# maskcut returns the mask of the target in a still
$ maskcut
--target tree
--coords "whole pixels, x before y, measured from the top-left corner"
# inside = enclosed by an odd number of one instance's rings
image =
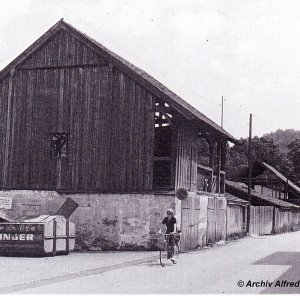
[[[240,138],[242,139],[239,140],[239,144],[235,145],[234,146],[229,148],[228,152],[228,156],[226,170],[226,175],[227,179],[232,180],[238,180],[239,175],[241,171],[247,167],[247,139]]]
[[[255,136],[252,140],[252,161],[259,160],[267,163],[288,176],[290,176],[291,172],[291,163],[286,159],[284,154],[280,151],[279,146],[274,143],[272,139],[264,137],[260,137]],[[240,139],[239,144],[234,146],[230,148],[228,157],[227,172],[227,178],[233,180],[238,180],[241,173],[247,168],[248,164],[248,139]]]
[[[300,179],[300,139],[296,139],[294,140],[288,144],[288,152],[287,156],[288,158],[292,163],[293,173],[294,177],[298,182]]]

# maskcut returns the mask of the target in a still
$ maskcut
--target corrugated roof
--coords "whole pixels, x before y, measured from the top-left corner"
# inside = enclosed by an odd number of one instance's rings
[[[278,199],[272,198],[273,197],[268,197],[259,193],[252,189],[251,190],[251,196],[257,203],[261,203],[263,205],[271,205],[276,207],[289,208],[300,208],[300,206]],[[226,186],[226,191],[235,196],[241,197],[246,200],[248,199],[248,187],[243,183],[235,182],[226,180],[225,182]]]
[[[170,105],[175,104],[174,108],[178,110],[179,108],[189,115],[190,119],[198,120],[205,123],[212,129],[228,140],[234,143],[239,142],[234,137],[207,117],[170,90],[162,84],[147,73],[116,54],[105,47],[99,43],[65,22],[62,19],[52,27],[40,38],[28,48],[12,62],[0,72],[0,79],[8,73],[11,69],[16,67],[20,62],[24,60],[54,34],[59,30],[62,29],[66,30],[72,34],[84,38],[95,46],[103,53],[105,53],[116,62],[120,64],[128,70],[136,74],[141,78],[147,83],[149,84],[171,101]]]

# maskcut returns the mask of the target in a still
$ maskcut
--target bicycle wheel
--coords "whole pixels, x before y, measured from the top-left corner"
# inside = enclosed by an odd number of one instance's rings
[[[160,250],[160,263],[162,267],[166,267],[165,266],[167,262],[168,256],[167,245],[164,244]]]
[[[178,244],[176,243],[174,246],[174,254],[173,254],[175,259],[178,260],[180,252],[180,249]]]

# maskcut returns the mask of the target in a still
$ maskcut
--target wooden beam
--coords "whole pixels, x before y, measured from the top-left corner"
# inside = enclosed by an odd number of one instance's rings
[[[110,65],[107,63],[103,64],[94,64],[76,65],[70,65],[56,66],[38,67],[18,67],[17,71],[18,70],[30,71],[33,70],[43,70],[60,69],[64,69],[81,68],[98,67],[102,67]]]
[[[199,163],[198,162],[197,167],[208,171],[213,171],[213,169],[209,167],[203,165]]]

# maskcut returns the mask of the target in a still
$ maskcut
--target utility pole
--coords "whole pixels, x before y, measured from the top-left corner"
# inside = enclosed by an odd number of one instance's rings
[[[251,199],[251,195],[252,177],[252,114],[250,114],[249,125],[249,130],[248,149],[248,197],[249,205],[247,213],[247,231],[249,235],[250,223],[250,217]]]
[[[223,128],[223,122],[224,108],[224,99],[222,95],[222,104],[221,119],[221,128]]]
[[[251,194],[252,176],[252,114],[250,114],[249,125],[249,131],[248,148],[248,198],[250,205],[251,203]]]

